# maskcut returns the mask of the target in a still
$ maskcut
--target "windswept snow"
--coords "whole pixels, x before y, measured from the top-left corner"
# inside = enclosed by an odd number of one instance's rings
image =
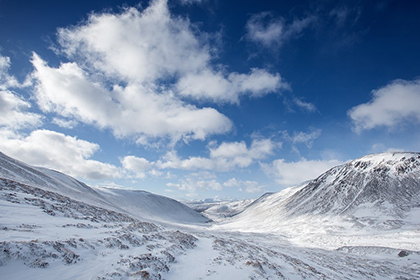
[[[64,196],[68,196],[85,203],[125,213],[133,217],[145,220],[174,223],[202,223],[209,222],[210,220],[175,200],[143,191],[138,191],[115,189],[94,189],[79,181],[71,177],[56,171],[37,167],[32,167],[16,160],[12,159],[1,153],[0,154],[0,177],[36,187],[44,190],[58,193]]]
[[[304,246],[334,249],[344,245],[367,246],[387,246],[391,244],[397,248],[420,250],[420,153],[387,153],[386,154],[372,155],[333,168],[305,185],[289,188],[277,193],[262,197],[241,213],[215,226],[218,230],[233,230],[242,232],[275,233],[286,237],[292,243]]]
[[[66,175],[50,170],[32,167],[0,154],[0,276],[5,279],[420,279],[420,269],[419,170],[420,156],[416,153],[375,155],[360,159],[332,169],[311,182],[276,193],[267,194],[256,200],[207,203],[201,207],[201,212],[217,221],[213,222],[177,201],[145,192],[110,189],[94,189]],[[376,190],[368,185],[375,177],[377,181]],[[308,211],[318,206],[323,207],[317,211]],[[321,205],[322,197],[330,200]],[[350,185],[343,184],[345,178]]]

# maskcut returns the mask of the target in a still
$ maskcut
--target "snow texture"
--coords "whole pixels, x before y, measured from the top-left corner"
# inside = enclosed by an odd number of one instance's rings
[[[214,202],[201,206],[196,202],[195,207],[200,208],[202,213],[216,218],[217,222],[213,222],[179,202],[145,192],[109,189],[94,189],[66,175],[50,170],[32,167],[0,154],[0,274],[2,279],[270,279],[420,279],[419,173],[420,155],[415,153],[371,155],[332,169],[311,182],[273,194],[267,194],[254,201]]]

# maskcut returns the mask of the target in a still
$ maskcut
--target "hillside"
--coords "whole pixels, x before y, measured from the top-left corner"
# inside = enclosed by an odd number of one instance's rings
[[[337,213],[332,208],[322,214],[298,213],[299,207],[287,209],[287,205],[293,201],[307,198],[301,196],[311,183],[272,194],[267,194],[254,201],[230,202],[225,207],[220,203],[207,208],[221,220],[217,223],[211,223],[204,217],[177,201],[145,192],[114,189],[93,189],[73,178],[59,172],[30,166],[0,154],[0,275],[5,279],[93,279],[97,280],[146,279],[331,279],[420,279],[420,240],[418,218],[411,222],[416,226],[411,229],[405,224],[397,229],[358,230],[345,234],[349,224],[355,225],[355,218],[349,218],[349,213],[356,213],[362,204],[356,205],[351,210]],[[411,209],[404,209],[403,223],[407,222],[407,213],[413,213],[417,206],[413,203]],[[230,213],[222,220],[223,210]],[[331,219],[334,215],[345,219]]]
[[[56,193],[90,205],[124,213],[134,218],[138,218],[143,220],[176,223],[204,223],[210,221],[200,214],[179,202],[169,198],[142,191],[137,191],[117,189],[106,189],[92,188],[81,182],[71,177],[56,171],[37,167],[30,166],[0,153],[0,177],[30,186],[36,187],[43,190]]]
[[[398,218],[404,218],[414,208],[420,207],[420,153],[386,153],[366,156],[337,167],[331,169],[312,181],[304,188],[298,191],[285,202],[285,207],[289,215],[318,214],[354,214],[362,208],[376,209],[381,214]]]
[[[314,180],[299,186],[288,188],[280,192],[265,196],[253,203],[242,212],[217,226],[218,229],[266,233],[274,233],[286,236],[295,242],[307,246],[326,247],[335,248],[346,242],[361,245],[369,245],[392,244],[397,247],[414,245],[415,249],[420,249],[419,241],[420,215],[420,153],[384,153],[364,157],[333,168],[318,177]],[[364,235],[376,235],[376,238],[360,238]]]

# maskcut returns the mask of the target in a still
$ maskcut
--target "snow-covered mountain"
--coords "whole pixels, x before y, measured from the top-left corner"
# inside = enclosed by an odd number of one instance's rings
[[[358,236],[358,245],[394,244],[398,247],[413,241],[411,237],[416,236],[415,240],[419,240],[420,218],[420,153],[384,153],[366,156],[331,169],[314,180],[299,186],[288,188],[280,192],[264,196],[250,205],[242,212],[221,224],[218,228],[251,232],[277,233],[288,237],[296,242],[310,246],[333,247],[338,247],[349,240],[355,241],[354,236]],[[372,234],[381,235],[376,240],[359,238],[361,234]],[[418,250],[420,245],[415,245]]]
[[[179,202],[166,197],[149,193],[144,191],[140,191],[116,189],[94,189],[79,181],[62,173],[49,169],[31,166],[11,158],[0,152],[0,177],[27,185],[39,188],[43,190],[56,193],[87,204],[112,210],[124,213],[133,217],[149,221],[153,221],[177,223],[201,223],[211,221],[190,208]]]
[[[420,153],[385,153],[366,156],[333,168],[323,174],[316,179],[308,183],[306,187],[298,191],[285,202],[285,207],[290,215],[314,214],[354,214],[362,208],[378,209],[378,213],[397,218],[403,218],[414,208],[420,207]]]
[[[418,216],[413,216],[413,229],[405,225],[385,230],[346,232],[347,224],[354,225],[362,215],[355,217],[361,206],[370,203],[372,209],[376,209],[375,203],[368,199],[343,211],[336,211],[334,207],[314,215],[306,212],[298,212],[302,204],[296,203],[291,207],[293,201],[298,202],[303,198],[309,206],[316,197],[301,196],[311,183],[264,196],[254,201],[234,202],[215,204],[206,210],[215,212],[221,220],[223,211],[230,213],[219,223],[210,222],[198,213],[173,200],[145,192],[114,189],[93,189],[71,177],[55,171],[30,166],[0,154],[0,279],[93,279],[97,280],[128,279],[314,279],[420,279],[420,236]],[[407,199],[412,205],[398,213],[405,224],[408,220],[408,214],[416,209],[415,199]],[[416,170],[415,163],[404,165],[404,172],[412,174]],[[333,220],[333,216],[346,218]]]
[[[225,219],[225,218],[234,216],[240,213],[256,200],[255,199],[239,200],[213,200],[207,199],[200,201],[194,201],[186,202],[186,206],[187,205],[198,212],[202,213],[204,215],[214,221],[219,221]]]

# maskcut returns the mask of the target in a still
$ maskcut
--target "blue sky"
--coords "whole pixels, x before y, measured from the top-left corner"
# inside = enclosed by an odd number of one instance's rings
[[[55,169],[76,177],[93,186],[140,189],[180,199],[227,198],[251,198],[314,178],[331,167],[367,154],[388,151],[420,151],[420,17],[420,4],[415,1],[219,1],[215,0],[133,1],[20,1],[2,0],[0,7],[0,151],[31,164]]]

